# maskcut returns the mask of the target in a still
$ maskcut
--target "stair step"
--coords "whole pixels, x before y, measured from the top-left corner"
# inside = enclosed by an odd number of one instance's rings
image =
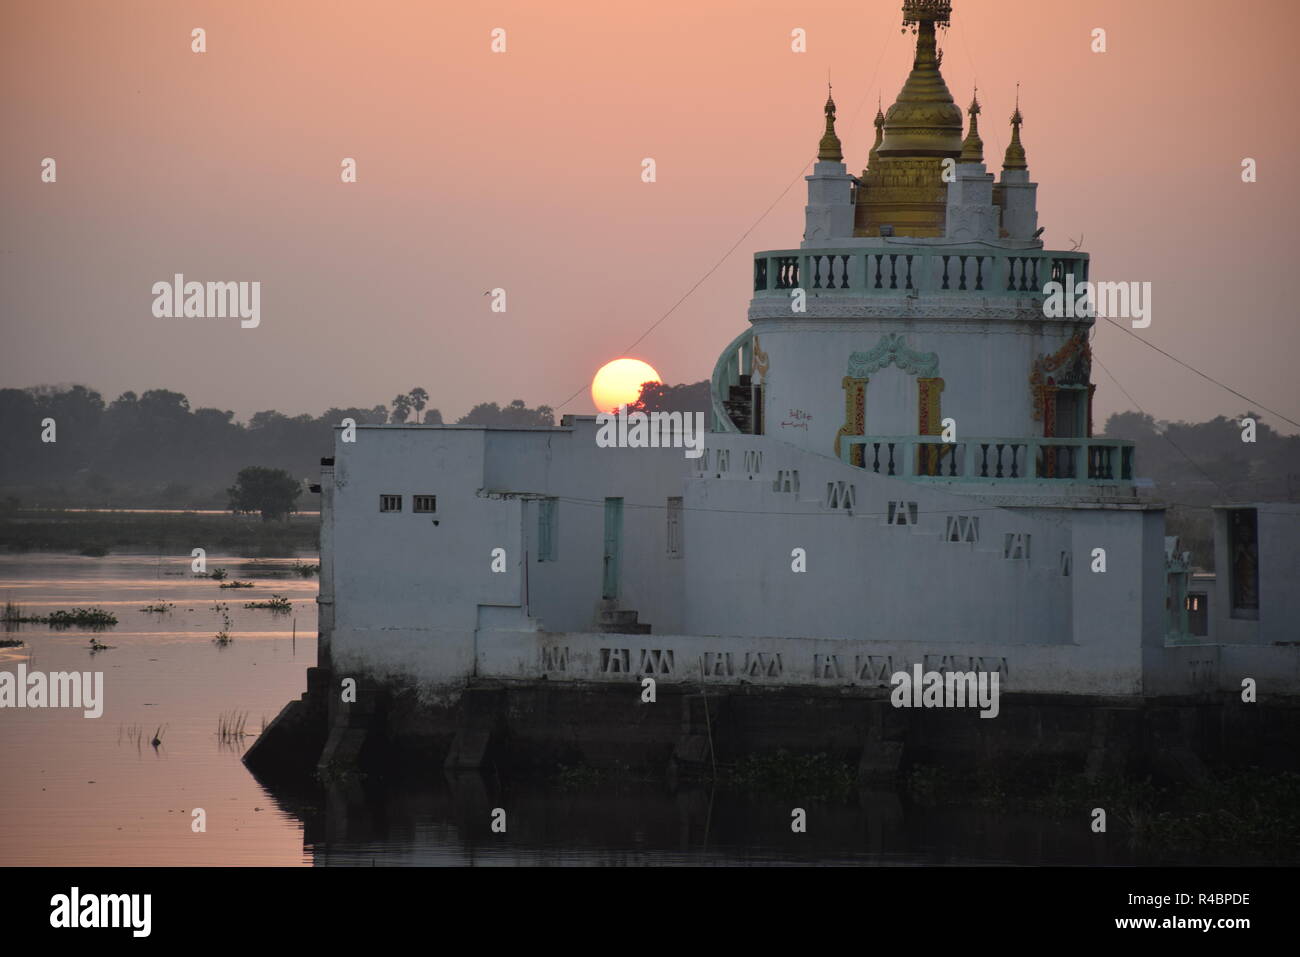
[[[651,634],[651,625],[647,623],[633,623],[629,624],[607,623],[601,622],[597,623],[600,633],[615,634],[633,634],[642,635]]]
[[[637,624],[638,612],[634,610],[628,610],[604,611],[600,613],[598,620],[601,624],[616,624],[620,625],[633,624]]]

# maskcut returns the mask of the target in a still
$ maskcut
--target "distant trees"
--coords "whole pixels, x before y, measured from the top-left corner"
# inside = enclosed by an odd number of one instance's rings
[[[417,387],[404,394],[400,394],[391,401],[392,411],[390,422],[394,424],[402,424],[407,422],[412,410],[415,414],[415,422],[421,422],[420,413],[425,409],[429,396],[427,391],[421,387]],[[432,408],[429,413],[424,419],[425,424],[442,424],[441,412]]]
[[[707,415],[711,412],[710,384],[707,379],[689,384],[668,385],[653,381],[642,384],[639,399],[628,407],[628,412],[700,412]]]
[[[0,390],[0,501],[13,496],[27,506],[89,506],[224,507],[231,498],[224,482],[251,462],[299,479],[318,474],[320,457],[332,454],[335,428],[346,418],[371,426],[395,421],[443,424],[444,418],[422,387],[403,393],[405,412],[381,404],[371,407],[332,407],[320,415],[289,416],[275,410],[258,411],[244,424],[229,409],[193,408],[186,395],[163,389],[124,392],[111,402],[85,385]],[[1138,412],[1123,412],[1107,419],[1104,435],[1135,440],[1137,475],[1155,480],[1158,494],[1176,501],[1200,505],[1227,499],[1300,501],[1300,437],[1280,434],[1257,414],[1218,417],[1203,423],[1160,422]],[[518,399],[505,404],[481,402],[456,421],[460,424],[503,428],[556,425],[557,413],[549,406],[530,407]],[[631,411],[710,412],[709,383],[703,381],[674,385],[647,383]],[[1258,422],[1255,443],[1242,442],[1240,421],[1247,415]],[[57,442],[41,442],[41,423],[46,417],[57,420]]]
[[[228,508],[232,511],[242,513],[260,512],[264,521],[282,518],[297,510],[296,501],[302,491],[301,484],[286,471],[259,466],[248,466],[239,471],[235,485],[228,489],[229,501]]]
[[[555,426],[554,411],[550,406],[542,405],[534,409],[528,408],[522,400],[516,398],[508,406],[500,407],[494,402],[477,404],[464,416],[459,419],[456,424],[501,427]]]
[[[1136,474],[1154,480],[1159,495],[1182,503],[1202,505],[1229,499],[1300,500],[1300,436],[1283,436],[1264,422],[1261,414],[1248,411],[1233,417],[1219,416],[1201,423],[1157,421],[1148,415],[1136,412],[1115,413],[1105,421],[1105,437],[1129,439],[1136,443]],[[1243,442],[1242,419],[1251,418],[1258,422],[1254,442]]]

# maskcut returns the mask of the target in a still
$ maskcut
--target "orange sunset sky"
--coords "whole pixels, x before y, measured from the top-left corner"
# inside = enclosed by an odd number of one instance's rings
[[[419,384],[450,421],[479,401],[523,400],[589,414],[592,373],[638,338],[721,260],[721,265],[631,352],[675,383],[707,377],[721,348],[745,328],[754,250],[797,246],[830,71],[849,170],[865,166],[878,93],[888,108],[910,69],[912,36],[900,33],[901,0],[661,0],[648,4],[579,0],[478,3],[7,0],[0,15],[5,149],[0,154],[1,386],[81,382],[105,394],[162,387],[186,393],[195,407],[318,413],[331,406],[374,405]],[[1300,420],[1295,368],[1300,344],[1291,280],[1296,274],[1296,4],[1157,0],[955,0],[942,71],[963,108],[978,78],[987,159],[998,169],[1019,80],[1025,144],[1049,249],[1083,237],[1095,278],[1153,282],[1153,325],[1138,334],[1274,409]],[[1248,405],[1100,322],[1095,355],[1145,409],[1160,418],[1198,420]],[[178,272],[190,279],[262,282],[262,324],[153,318],[151,285]],[[1133,406],[1099,368],[1096,419]],[[506,288],[508,312],[491,313],[486,290]],[[340,183],[341,158],[357,159],[358,183]],[[1107,29],[1108,53],[1090,52],[1092,28]],[[57,159],[58,183],[41,183],[40,161]],[[1241,182],[1242,158],[1258,160],[1258,183]],[[207,30],[207,53],[191,53],[191,28]],[[492,28],[507,30],[507,53],[489,51]],[[641,182],[641,158],[657,160],[657,183]],[[790,52],[792,29],[807,30],[807,53]]]

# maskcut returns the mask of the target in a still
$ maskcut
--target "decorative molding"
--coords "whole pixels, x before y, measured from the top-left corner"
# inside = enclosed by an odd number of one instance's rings
[[[866,377],[858,378],[847,376],[842,379],[842,386],[845,397],[845,421],[836,434],[833,447],[835,456],[838,460],[841,455],[841,438],[848,436],[859,436],[865,433],[865,392],[868,381]],[[861,465],[862,447],[858,447],[854,457],[859,460],[851,464]]]
[[[939,367],[938,353],[920,353],[909,348],[901,334],[885,333],[875,347],[867,352],[853,352],[849,358],[847,376],[855,378],[863,378],[892,364],[908,374],[929,377],[936,377]]]
[[[752,340],[752,354],[751,381],[755,384],[759,384],[758,380],[761,378],[765,381],[769,369],[770,361],[767,353],[761,349],[758,335],[753,335]]]
[[[1042,355],[1034,361],[1029,379],[1032,401],[1032,416],[1035,421],[1043,421],[1045,425],[1045,435],[1054,435],[1054,403],[1050,394],[1062,386],[1089,386],[1091,373],[1091,351],[1086,332],[1078,331],[1055,353]]]
[[[1013,301],[997,304],[985,301],[977,306],[942,300],[924,301],[897,296],[892,301],[876,303],[861,299],[844,301],[838,296],[835,301],[810,297],[806,300],[807,310],[800,319],[792,320],[797,323],[820,319],[931,319],[998,320],[1018,322],[1041,322],[1054,325],[1071,325],[1079,323],[1077,317],[1052,318],[1044,316],[1041,302],[1024,303]],[[763,319],[791,319],[788,299],[753,299],[747,315],[751,321]]]

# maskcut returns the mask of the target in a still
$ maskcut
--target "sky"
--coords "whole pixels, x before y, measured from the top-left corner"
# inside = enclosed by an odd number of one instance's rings
[[[754,250],[797,247],[829,74],[849,170],[865,166],[877,96],[889,106],[911,68],[912,38],[901,33],[900,0],[660,0],[648,5],[575,0],[480,3],[6,0],[0,13],[0,108],[6,134],[0,170],[0,387],[83,382],[111,399],[126,390],[165,388],[188,394],[192,406],[318,414],[331,406],[371,406],[420,385],[449,420],[481,401],[545,403],[563,412],[592,413],[589,383],[599,365],[626,354],[650,362],[669,383],[707,378],[721,349],[746,327]],[[1300,340],[1289,282],[1294,274],[1297,4],[1281,0],[1235,8],[1207,0],[955,0],[942,71],[963,108],[978,81],[986,157],[998,168],[1019,81],[1025,145],[1048,247],[1091,252],[1094,278],[1152,282],[1152,325],[1136,334],[1268,407],[1300,422],[1295,370]],[[1248,404],[1102,322],[1095,340],[1096,421],[1136,405],[1160,419],[1192,421],[1244,411]],[[261,324],[154,317],[152,285],[178,273],[191,280],[261,282]],[[357,182],[340,182],[343,158],[356,159]],[[1241,162],[1256,159],[1258,182],[1242,183]],[[206,30],[206,53],[191,52],[193,28]],[[41,182],[44,158],[56,159],[57,182]],[[806,30],[807,52],[791,51],[793,29]],[[656,182],[641,181],[644,157],[656,160]],[[1106,53],[1092,53],[1094,28],[1106,30]],[[491,52],[493,29],[505,29],[506,52]],[[506,290],[506,312],[491,311],[496,288]]]

